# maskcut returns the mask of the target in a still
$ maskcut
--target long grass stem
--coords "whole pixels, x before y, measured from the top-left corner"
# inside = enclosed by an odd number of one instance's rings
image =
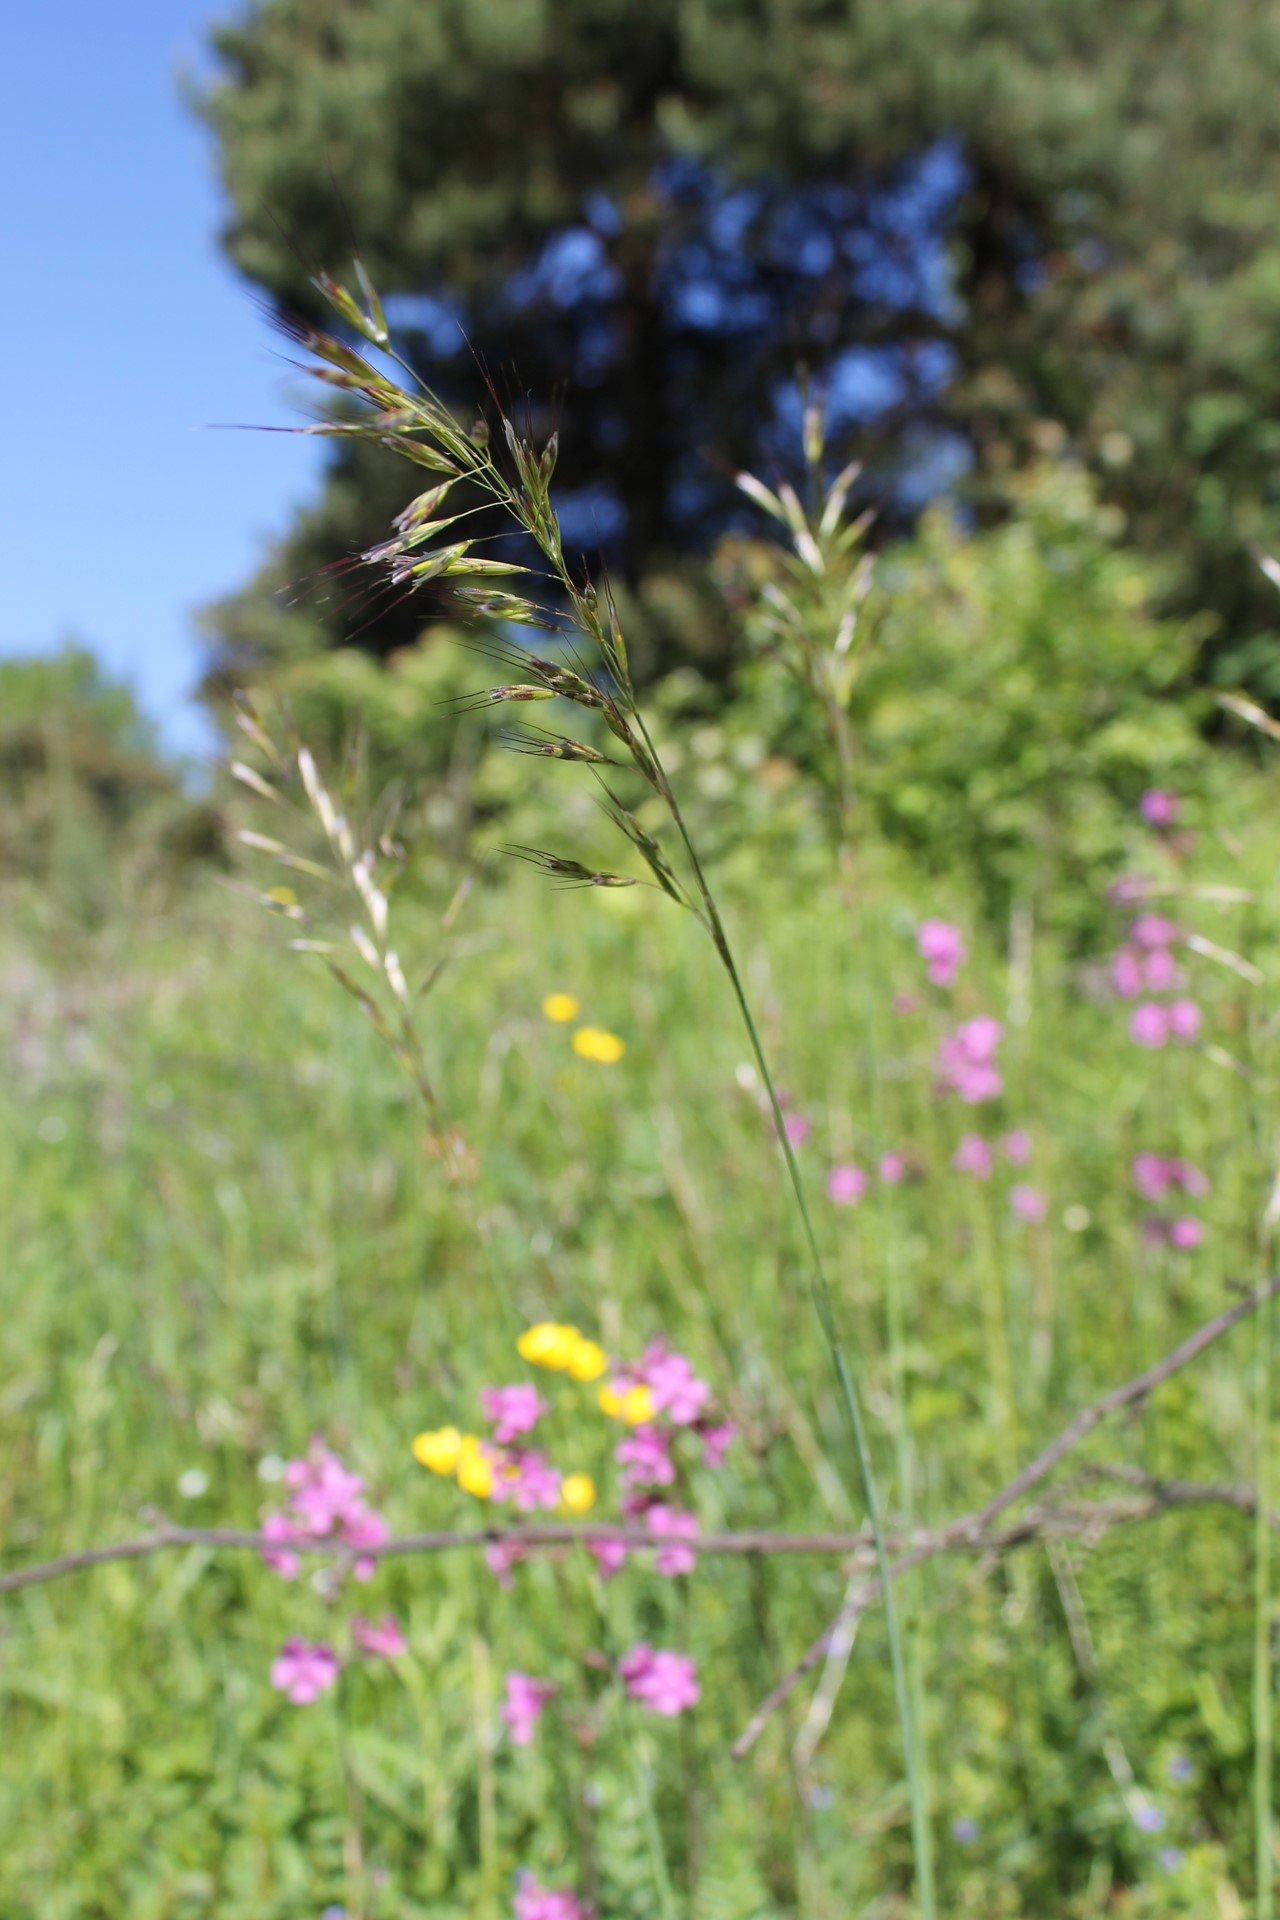
[[[922,1769],[919,1764],[915,1726],[877,1482],[858,1391],[846,1357],[835,1314],[834,1300],[794,1149],[788,1137],[779,1096],[723,922],[677,800],[643,719],[636,717],[658,777],[659,787],[692,868],[713,943],[729,980],[768,1099],[808,1249],[811,1297],[834,1369],[861,1479],[881,1585],[892,1675],[902,1741],[921,1920],[935,1920],[930,1841]]]
[[[1253,1710],[1255,1762],[1254,1767],[1254,1824],[1257,1920],[1272,1920],[1274,1867],[1272,1798],[1273,1776],[1273,1747],[1271,1617],[1272,1613],[1270,1516],[1272,1497],[1272,1397],[1274,1304],[1269,1300],[1262,1302],[1255,1324],[1254,1363],[1255,1381],[1256,1477]]]

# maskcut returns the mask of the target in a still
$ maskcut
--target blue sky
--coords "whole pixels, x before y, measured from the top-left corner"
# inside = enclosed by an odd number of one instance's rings
[[[205,431],[213,422],[295,422],[298,384],[248,290],[221,261],[216,240],[221,213],[211,142],[181,101],[181,76],[207,68],[206,24],[239,10],[234,0],[128,0],[117,6],[48,0],[9,8],[5,24],[6,87],[0,126],[0,176],[6,185],[0,332],[4,371],[3,553],[0,654],[45,651],[74,635],[130,682],[172,746],[198,752],[209,737],[189,696],[201,659],[192,616],[198,605],[239,584],[313,482],[323,460],[321,443],[304,438]]]

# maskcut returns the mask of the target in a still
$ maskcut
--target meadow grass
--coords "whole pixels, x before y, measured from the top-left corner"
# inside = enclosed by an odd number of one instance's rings
[[[635,892],[560,898],[518,870],[478,888],[425,1024],[436,1078],[476,1162],[463,1191],[447,1182],[409,1085],[352,1004],[222,888],[114,921],[90,938],[25,937],[11,915],[0,975],[11,1062],[0,1097],[0,1212],[6,1224],[0,1351],[0,1525],[9,1566],[135,1531],[147,1506],[187,1523],[254,1525],[275,1494],[257,1469],[322,1432],[367,1478],[397,1531],[480,1519],[475,1503],[415,1465],[409,1442],[422,1427],[473,1420],[482,1383],[521,1377],[513,1342],[532,1319],[570,1319],[620,1353],[662,1333],[693,1357],[742,1432],[724,1470],[697,1487],[703,1527],[859,1525],[838,1474],[842,1420],[786,1204],[783,1171],[709,947],[690,920]],[[727,1754],[760,1698],[840,1606],[847,1580],[832,1560],[710,1560],[676,1583],[634,1566],[603,1590],[574,1556],[522,1566],[506,1592],[471,1553],[387,1563],[360,1601],[404,1620],[411,1652],[300,1710],[269,1689],[268,1668],[285,1634],[323,1637],[333,1610],[306,1580],[286,1586],[249,1556],[192,1552],[92,1573],[3,1601],[0,1911],[56,1917],[387,1915],[506,1914],[516,1868],[590,1886],[604,1916],[906,1915],[911,1854],[882,1618],[865,1617],[825,1736],[796,1760],[807,1686],[741,1763]],[[768,872],[746,848],[724,862],[725,910],[780,1079],[813,1128],[799,1153],[866,1401],[889,1515],[938,1522],[979,1501],[1081,1406],[1148,1363],[1226,1301],[1225,1278],[1254,1279],[1273,1146],[1256,993],[1225,968],[1195,962],[1210,1046],[1145,1053],[1125,1036],[1126,1012],[1051,948],[1034,953],[1028,1016],[1005,1040],[1006,1092],[993,1117],[935,1097],[931,1063],[940,1034],[978,1010],[1008,1018],[1010,974],[953,897],[974,956],[952,995],[926,993],[913,935],[935,896],[883,848],[860,850],[858,927],[812,861]],[[1252,1531],[1243,1515],[1194,1509],[1090,1542],[920,1570],[909,1595],[944,1912],[975,1917],[1238,1912],[1251,1884]],[[1249,1331],[1242,1328],[1089,1453],[1168,1475],[1232,1483],[1253,1477]],[[503,1671],[546,1673],[570,1701],[602,1699],[591,1654],[642,1638],[697,1654],[703,1700],[676,1726],[608,1706],[580,1738],[552,1716],[528,1752],[497,1738]],[[1184,1254],[1143,1245],[1128,1164],[1139,1149],[1184,1154],[1212,1177],[1203,1245]],[[1032,1167],[979,1182],[949,1170],[958,1137],[975,1128],[1032,1132]],[[922,1176],[839,1209],[822,1198],[828,1165],[903,1150]],[[580,1061],[538,1008],[558,988],[628,1044],[614,1067]],[[1179,916],[1267,967],[1275,931],[1256,907],[1196,905]],[[1265,822],[1234,861],[1206,835],[1199,877],[1270,884]],[[564,1428],[603,1478],[604,1425],[587,1392]],[[1014,1218],[1007,1190],[1025,1176],[1050,1199],[1043,1225]],[[401,955],[430,952],[430,922],[401,905]]]

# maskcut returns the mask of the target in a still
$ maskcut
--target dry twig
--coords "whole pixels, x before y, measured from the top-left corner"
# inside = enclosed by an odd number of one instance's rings
[[[500,1545],[546,1550],[615,1542],[637,1551],[660,1548],[663,1538],[648,1529],[610,1525],[558,1524],[445,1529],[402,1536],[376,1546],[354,1546],[324,1539],[279,1539],[248,1530],[182,1527],[160,1520],[145,1534],[124,1541],[92,1547],[0,1574],[0,1594],[16,1592],[103,1565],[141,1559],[171,1550],[200,1549],[299,1554],[341,1562],[395,1558]],[[1008,1526],[974,1531],[970,1515],[941,1528],[887,1535],[891,1550],[905,1554],[894,1572],[940,1554],[998,1555],[1021,1545],[1058,1538],[1080,1538],[1090,1545],[1116,1525],[1148,1520],[1185,1506],[1216,1505],[1251,1514],[1257,1505],[1248,1487],[1142,1478],[1141,1491],[1104,1500],[1069,1500],[1036,1507]],[[701,1556],[802,1555],[847,1559],[852,1571],[874,1565],[874,1541],[870,1529],[846,1532],[804,1533],[746,1529],[707,1533],[687,1542]],[[865,1604],[875,1598],[875,1585],[861,1589]]]

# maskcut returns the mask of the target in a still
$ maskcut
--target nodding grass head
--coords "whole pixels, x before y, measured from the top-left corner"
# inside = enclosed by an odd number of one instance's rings
[[[582,675],[573,670],[530,653],[526,658],[525,665],[554,693],[570,699],[581,706],[596,710],[607,710],[608,703],[606,697]]]
[[[589,868],[577,861],[561,857],[544,850],[517,844],[502,849],[511,856],[528,862],[566,886],[575,887],[589,886],[607,888],[623,888],[640,884],[637,878]]]
[[[659,888],[680,905],[688,905],[684,891],[659,842],[623,804],[602,779],[608,803],[602,803],[604,812],[611,822],[635,847],[649,867]]]
[[[544,686],[517,683],[495,686],[472,694],[457,696],[451,703],[458,712],[476,711],[492,705],[538,701],[556,698],[555,690]]]
[[[585,743],[540,729],[527,729],[523,731],[512,731],[499,736],[501,743],[510,750],[520,753],[625,770],[624,765]]]
[[[560,623],[550,611],[523,597],[479,586],[454,588],[454,600],[478,616],[555,632],[560,631]]]

